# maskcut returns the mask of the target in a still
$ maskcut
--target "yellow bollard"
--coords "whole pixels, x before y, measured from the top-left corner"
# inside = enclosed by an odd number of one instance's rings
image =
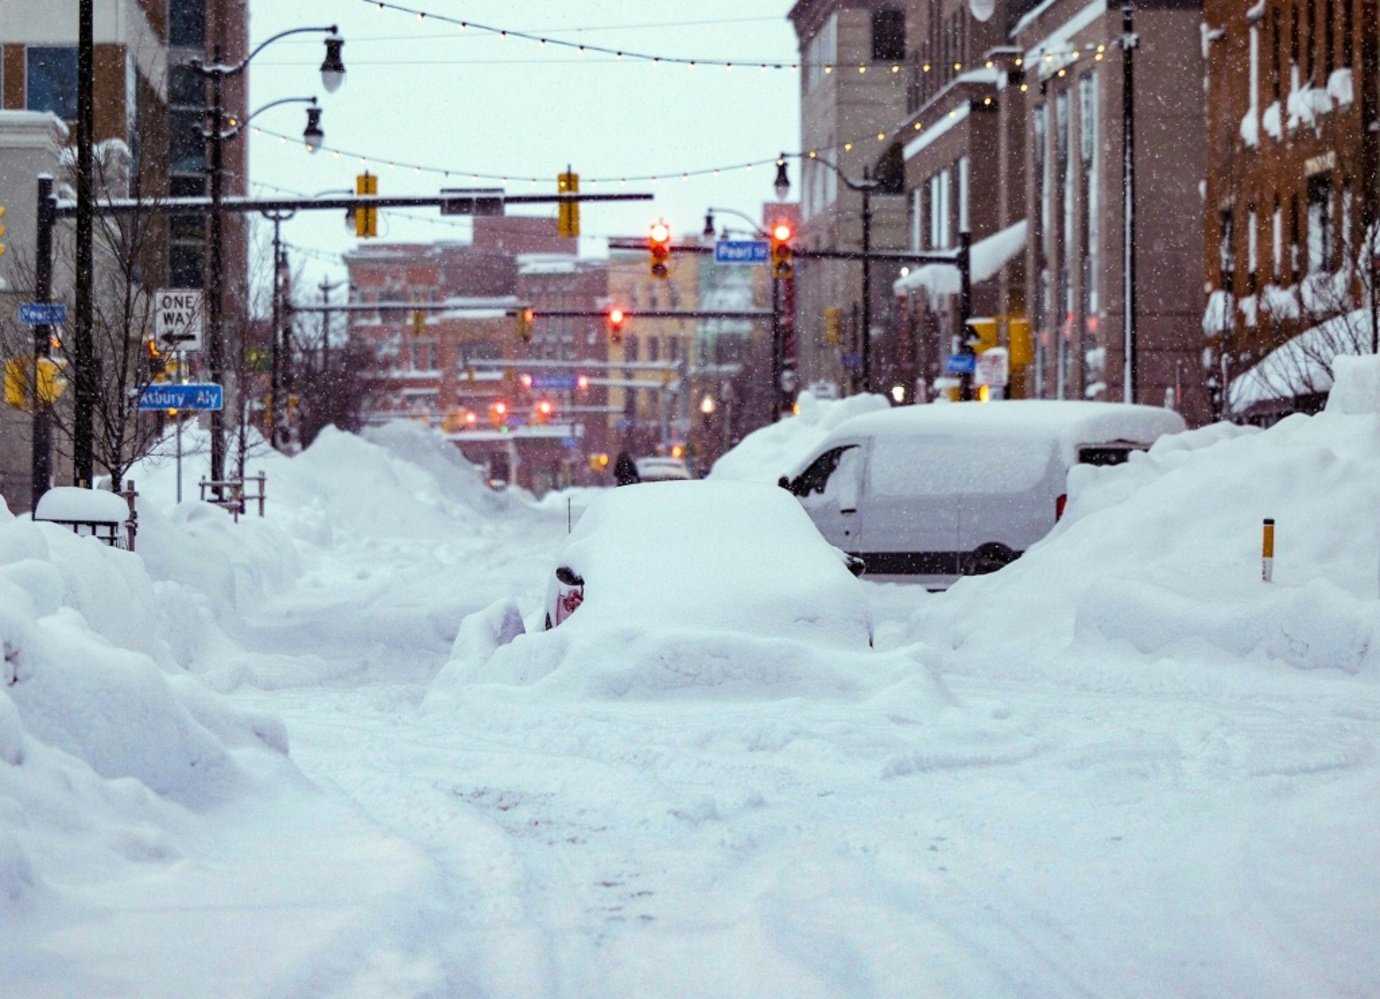
[[[1275,523],[1273,518],[1264,518],[1263,523],[1262,548],[1262,579],[1267,582],[1272,581],[1273,568]]]

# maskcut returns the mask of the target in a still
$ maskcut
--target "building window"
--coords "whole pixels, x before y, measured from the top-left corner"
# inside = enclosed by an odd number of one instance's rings
[[[1274,280],[1278,281],[1282,276],[1284,255],[1283,246],[1283,215],[1278,196],[1275,196],[1272,218],[1272,271]]]
[[[1230,295],[1234,293],[1235,250],[1233,214],[1229,208],[1219,213],[1219,287]]]
[[[1328,269],[1331,261],[1331,225],[1330,212],[1332,196],[1331,173],[1320,173],[1309,178],[1307,184],[1307,264],[1309,273],[1318,273]]]
[[[1311,82],[1314,74],[1316,49],[1318,44],[1318,38],[1316,20],[1316,0],[1307,0],[1306,9],[1306,45],[1304,75]]]
[[[169,43],[174,46],[201,49],[205,47],[206,9],[206,0],[170,0],[168,7],[169,29]]]
[[[905,16],[903,8],[882,8],[871,13],[872,51],[872,61],[900,62],[904,60],[905,52]]]
[[[1098,110],[1096,78],[1089,73],[1080,79],[1079,90],[1080,122],[1080,149],[1082,161],[1084,216],[1083,250],[1084,254],[1083,289],[1085,316],[1094,316],[1099,308],[1097,288],[1100,236],[1099,147]]]
[[[1248,294],[1254,294],[1257,289],[1257,272],[1259,264],[1258,255],[1258,218],[1255,205],[1251,204],[1248,209],[1247,228],[1247,273],[1246,278]]]
[[[1289,252],[1290,256],[1289,263],[1291,282],[1297,282],[1300,276],[1300,229],[1299,200],[1296,193],[1290,196],[1289,229]]]
[[[26,110],[51,113],[66,121],[75,121],[77,114],[77,65],[78,55],[76,47],[66,48],[29,47],[26,54]]]
[[[949,222],[950,200],[950,171],[944,170],[932,176],[929,181],[930,233],[930,249],[943,249],[949,246],[950,231]]]
[[[1353,45],[1354,21],[1353,0],[1341,0],[1342,14],[1342,22],[1341,26],[1342,36],[1342,58],[1341,63],[1344,68],[1352,68],[1354,56]]]
[[[1276,102],[1280,101],[1282,96],[1282,35],[1279,9],[1275,8],[1270,11],[1271,23],[1271,83],[1273,98]]]
[[[958,232],[971,232],[969,216],[970,180],[970,157],[964,156],[957,161],[958,195]]]

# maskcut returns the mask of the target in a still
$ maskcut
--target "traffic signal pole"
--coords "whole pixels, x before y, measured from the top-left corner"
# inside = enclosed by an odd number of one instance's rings
[[[42,324],[34,327],[34,352],[31,403],[33,407],[33,426],[31,488],[31,510],[36,511],[40,499],[49,487],[51,476],[51,415],[39,389],[41,362],[49,358],[51,347],[51,326]],[[37,228],[35,274],[35,302],[46,303],[51,300],[52,240],[54,222],[52,190],[54,178],[50,175],[40,174],[38,180]]]

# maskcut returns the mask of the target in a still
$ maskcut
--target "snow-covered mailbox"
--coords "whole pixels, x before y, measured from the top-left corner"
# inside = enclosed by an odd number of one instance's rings
[[[39,500],[33,516],[33,521],[56,523],[70,528],[79,535],[94,537],[110,546],[134,551],[137,518],[134,507],[135,492],[131,482],[124,493],[77,487],[54,487],[47,490]]]

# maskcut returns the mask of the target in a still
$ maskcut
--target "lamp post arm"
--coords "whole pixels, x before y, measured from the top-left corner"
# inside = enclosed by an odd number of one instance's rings
[[[764,238],[768,235],[761,228],[759,224],[753,221],[749,216],[742,212],[735,209],[727,208],[710,207],[707,211],[712,215],[716,215],[721,213],[732,214],[745,221],[752,226],[753,232],[760,237]]]
[[[316,96],[310,97],[291,97],[279,99],[262,106],[256,110],[236,126],[236,131],[264,112],[275,107],[291,103],[303,103],[317,106],[318,102]]]
[[[802,164],[807,159],[821,163],[833,170],[843,184],[855,192],[873,191],[882,183],[876,178],[865,176],[862,181],[855,181],[850,178],[834,163],[825,157],[816,153],[807,157],[800,154],[795,154],[801,158]]]
[[[245,70],[248,64],[266,47],[282,38],[297,34],[310,33],[337,35],[338,30],[336,25],[317,27],[301,27],[285,30],[274,35],[259,44],[241,61],[233,64],[215,63],[207,65],[198,59],[190,60],[189,65],[204,76],[231,77],[236,76]]]

